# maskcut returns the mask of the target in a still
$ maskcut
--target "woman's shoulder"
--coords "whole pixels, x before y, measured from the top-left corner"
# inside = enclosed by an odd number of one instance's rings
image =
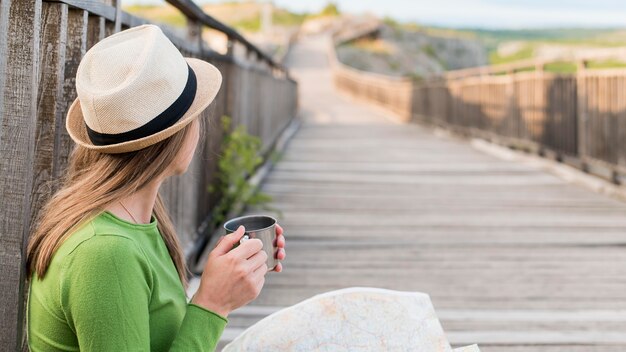
[[[90,292],[101,295],[103,299],[126,294],[124,289],[129,287],[134,283],[146,289],[143,293],[149,295],[153,287],[154,275],[152,266],[140,244],[133,240],[133,236],[119,229],[99,226],[98,220],[95,219],[77,229],[71,236],[71,240],[63,250],[59,259],[58,273],[59,291],[61,305],[66,312],[71,311],[72,301],[76,302],[80,296]]]
[[[94,258],[105,256],[112,258],[129,259],[143,259],[144,254],[140,246],[136,243],[135,238],[130,230],[110,220],[107,212],[103,212],[94,218],[76,228],[68,238],[61,246],[55,256],[65,259],[64,261],[70,259],[74,261],[82,259],[87,260]]]
[[[77,227],[55,252],[45,277],[35,282],[35,289],[39,291],[44,290],[60,290],[60,297],[64,297],[72,286],[80,289],[81,285],[92,285],[97,282],[113,284],[122,276],[129,276],[136,280],[142,277],[147,283],[151,283],[153,274],[150,263],[140,245],[133,240],[133,236],[123,230],[112,227],[102,226],[100,216],[97,217]]]
[[[150,262],[140,244],[135,241],[132,235],[121,229],[100,225],[98,217],[78,228],[62,246],[59,251],[59,267],[61,275],[61,281],[87,280],[87,276],[106,281],[106,275],[111,276],[111,280],[118,280],[120,275],[129,275],[135,277],[142,275],[146,280],[151,281],[152,273]]]

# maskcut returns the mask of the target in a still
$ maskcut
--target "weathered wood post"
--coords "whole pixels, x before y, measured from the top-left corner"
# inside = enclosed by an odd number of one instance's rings
[[[186,36],[189,43],[196,47],[199,52],[202,52],[203,48],[202,28],[203,28],[202,24],[199,21],[187,18],[187,32]]]
[[[3,350],[12,351],[23,349],[25,336],[24,331],[25,322],[24,297],[26,292],[25,281],[25,246],[31,226],[31,202],[32,196],[37,102],[36,95],[38,90],[40,30],[42,5],[41,1],[26,1],[4,0],[0,3],[0,111],[0,153],[3,157],[0,169],[0,197],[3,209],[0,215],[0,301],[0,344]]]
[[[587,106],[585,97],[587,93],[586,84],[586,77],[585,73],[586,69],[586,63],[583,59],[577,62],[576,80],[577,88],[576,100],[577,110],[577,120],[578,156],[583,162],[583,169],[586,169],[585,163],[585,159],[587,155],[587,141],[588,121]]]

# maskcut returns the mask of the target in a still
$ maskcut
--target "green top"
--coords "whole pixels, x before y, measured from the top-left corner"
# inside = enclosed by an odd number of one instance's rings
[[[228,320],[217,314],[187,301],[186,295],[173,262],[158,230],[155,217],[149,224],[134,224],[121,219],[105,211],[73,233],[61,246],[54,256],[43,280],[32,278],[30,288],[27,313],[28,321],[28,341],[31,351],[171,351],[214,351]]]

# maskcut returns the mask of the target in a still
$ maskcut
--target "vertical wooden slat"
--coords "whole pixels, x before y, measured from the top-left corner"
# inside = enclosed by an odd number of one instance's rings
[[[105,19],[102,17],[93,15],[89,15],[88,18],[87,43],[86,49],[88,50],[99,41],[105,37]]]
[[[608,129],[606,146],[607,150],[607,160],[612,164],[617,164],[617,148],[618,144],[617,108],[616,104],[617,100],[617,76],[606,77],[608,85],[607,102],[607,127]]]
[[[0,68],[0,72],[5,72],[6,66],[6,62],[7,42],[9,30],[9,18],[11,1],[7,0],[8,1],[0,1]],[[2,89],[5,85],[5,74],[0,74],[0,128],[2,127],[3,107],[4,109]],[[1,139],[1,132],[0,137]]]
[[[55,141],[55,158],[53,171],[54,177],[58,179],[64,174],[68,161],[69,154],[73,144],[65,128],[65,116],[70,105],[75,100],[77,95],[75,87],[75,82],[76,72],[81,59],[85,54],[87,45],[88,25],[88,12],[77,9],[70,9],[68,13],[67,28],[67,32],[68,40],[66,41],[62,99],[58,104],[60,113],[60,117],[57,122]]]
[[[1,40],[4,46],[0,48],[0,56],[5,56],[5,61],[1,73],[4,77],[4,84],[2,88],[0,134],[0,155],[6,156],[2,161],[0,169],[0,198],[5,206],[0,214],[0,293],[0,317],[0,347],[10,351],[21,349],[24,342],[25,302],[25,246],[30,227],[30,207],[33,172],[34,136],[36,124],[36,102],[39,55],[39,34],[41,15],[41,1],[20,1],[2,0],[2,18],[9,20],[5,32],[0,32],[0,36],[8,36]]]
[[[115,0],[115,5],[116,13],[114,25],[114,32],[118,32],[121,31],[122,23],[122,0]]]
[[[597,95],[596,97],[597,91],[597,81],[594,76],[589,76],[588,80],[587,93],[588,91],[587,100],[587,112],[589,121],[588,134],[589,138],[587,142],[588,142],[588,156],[591,158],[596,158],[597,156],[596,138],[597,134]]]
[[[116,16],[116,20],[111,21],[107,20],[105,20],[105,31],[104,36],[107,37],[115,33],[116,33],[117,23],[120,21],[117,21],[117,17]],[[105,4],[114,7],[116,7],[117,0],[99,0],[101,1]]]
[[[626,167],[626,91],[625,76],[621,74],[618,78],[617,89],[617,121],[618,139],[618,143],[615,147],[617,150],[617,164],[622,167]]]
[[[39,80],[37,102],[37,117],[35,139],[35,154],[33,176],[33,193],[31,203],[31,214],[35,220],[39,211],[51,193],[52,185],[56,134],[62,114],[59,104],[63,99],[63,92],[62,88],[64,73],[65,52],[67,37],[67,20],[68,8],[66,4],[43,2],[40,37],[41,41]]]
[[[586,156],[590,158],[595,156],[595,152],[593,140],[592,136],[596,135],[595,134],[595,121],[593,112],[594,110],[594,99],[592,99],[594,96],[594,78],[591,76],[587,76],[585,86],[586,92],[585,99],[586,101],[585,105],[587,122],[586,129]]]
[[[584,159],[587,154],[586,137],[587,128],[588,128],[587,122],[588,118],[586,106],[586,80],[584,68],[579,65],[576,75],[577,88],[576,95],[577,110],[578,144],[578,156]]]
[[[199,52],[203,51],[203,46],[202,31],[203,27],[199,21],[188,20],[187,23],[186,40],[193,45],[193,47]]]

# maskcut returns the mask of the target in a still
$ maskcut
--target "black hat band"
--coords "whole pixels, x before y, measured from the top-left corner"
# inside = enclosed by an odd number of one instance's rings
[[[135,129],[126,132],[115,134],[107,134],[94,131],[85,124],[89,138],[93,144],[98,146],[116,144],[130,141],[146,137],[152,135],[172,126],[185,114],[191,105],[196,95],[197,83],[195,74],[191,67],[187,65],[189,70],[187,82],[180,96],[167,108],[161,113],[147,123]]]

